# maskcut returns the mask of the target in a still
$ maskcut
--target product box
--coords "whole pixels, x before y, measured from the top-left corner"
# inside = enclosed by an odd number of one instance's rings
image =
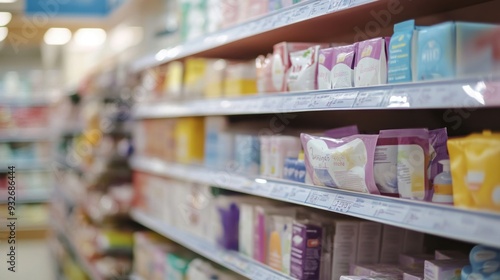
[[[268,242],[268,249],[267,264],[274,269],[282,272],[288,276],[290,273],[291,252],[292,236],[292,227],[294,219],[294,215],[271,215],[268,220],[269,229]]]
[[[226,117],[220,116],[208,116],[204,118],[205,124],[205,139],[204,156],[204,160],[205,166],[215,169],[224,169],[224,163],[220,161],[219,145],[223,141],[222,138],[223,138],[221,134],[228,128],[228,121]],[[231,148],[231,146],[224,146],[225,149]]]
[[[467,254],[460,251],[452,250],[436,250],[434,256],[436,260],[458,259],[468,259],[469,257]]]
[[[167,256],[167,279],[172,280],[185,280],[187,275],[187,271],[189,266],[189,264],[194,257],[190,254],[169,253]]]
[[[258,175],[260,168],[260,142],[258,136],[251,135],[237,134],[235,137],[235,162],[237,166],[236,172],[247,175]]]
[[[354,263],[361,264],[373,264],[378,262],[380,253],[380,243],[382,231],[382,224],[373,222],[365,221],[361,221],[359,224],[359,231],[356,262]]]
[[[354,69],[355,59],[356,55],[357,43],[356,44],[343,46],[334,47],[332,57],[333,55],[333,63],[331,71],[331,82],[332,88],[349,88],[354,86]]]
[[[257,89],[258,93],[264,93],[273,92],[272,73],[272,66],[271,62],[273,57],[271,53],[266,56],[260,55],[262,56],[257,57],[256,62],[256,73]]]
[[[291,259],[290,276],[300,280],[308,280],[319,279],[320,274],[320,270],[322,246],[321,242],[322,238],[322,227],[308,223],[298,222],[294,222],[292,229],[292,248]]]
[[[338,279],[340,276],[348,274],[350,270],[350,265],[356,262],[357,257],[359,228],[359,221],[349,220],[344,221],[336,221],[334,225],[333,250],[332,263],[332,279]]]
[[[494,50],[493,41],[484,44],[482,38],[498,27],[497,25],[476,23],[460,22],[447,22],[428,27],[422,28],[418,32],[418,47],[417,70],[418,80],[425,80],[449,78],[461,77],[473,75],[489,74],[498,70],[499,63],[495,59],[493,51]]]
[[[385,84],[387,83],[387,57],[386,52],[387,38],[376,38],[360,42],[357,44],[356,53],[355,74],[354,85],[358,87]]]
[[[186,118],[178,118],[174,133],[175,137],[175,159],[178,163],[189,164],[200,164],[203,162],[204,150],[204,140],[202,136],[205,134],[204,129],[204,122],[203,118],[191,117]]]
[[[224,83],[226,76],[225,76],[227,64],[227,61],[223,59],[219,59],[217,60],[211,60],[207,63],[206,80],[206,85],[204,88],[204,96],[207,98],[215,98],[222,97],[224,93]]]
[[[208,82],[207,78],[210,67],[216,61],[204,58],[187,58],[184,63],[185,72],[184,73],[184,82],[183,95],[185,99],[193,99],[202,97],[205,91],[205,87],[207,86]]]
[[[285,92],[287,89],[287,77],[291,66],[290,53],[306,49],[313,46],[318,44],[308,43],[300,43],[282,42],[277,44],[273,47],[272,70],[272,80],[273,88],[272,92]]]
[[[461,259],[450,259],[448,260],[426,260],[425,263],[424,276],[426,280],[448,280],[459,279],[461,276],[461,271],[463,267],[469,264],[469,260],[465,259],[459,260]]]
[[[406,267],[414,268],[418,267],[418,268],[423,266],[425,261],[434,259],[434,255],[424,254],[400,254],[399,257],[399,264]]]
[[[391,264],[358,264],[352,266],[351,270],[351,274],[358,276],[366,276],[370,277],[375,276],[388,276],[400,279],[402,278],[404,272],[402,267],[397,265]]]
[[[319,50],[318,65],[318,70],[317,81],[318,89],[332,89],[331,78],[331,72],[333,65],[334,61],[333,54],[333,48],[328,48]]]
[[[423,233],[411,230],[406,230],[405,229],[403,242],[401,250],[402,253],[410,253],[414,254],[418,253],[422,253],[424,249],[424,242],[425,234]]]
[[[207,15],[207,0],[180,0],[181,15],[180,20],[181,18],[180,28],[181,26],[181,37],[183,41],[188,41],[200,37],[206,33],[207,21],[206,23]]]
[[[225,96],[236,96],[254,94],[258,92],[257,88],[256,73],[254,61],[246,62],[228,62],[225,73],[225,77],[223,89]]]
[[[388,225],[383,225],[380,254],[379,262],[386,264],[394,264],[398,262],[399,255],[401,251],[403,240],[404,242],[405,229],[400,228]]]

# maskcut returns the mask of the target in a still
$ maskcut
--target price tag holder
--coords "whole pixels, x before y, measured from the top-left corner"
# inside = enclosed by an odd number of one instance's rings
[[[338,194],[330,207],[330,210],[341,213],[348,213],[352,206],[356,201],[356,197],[348,196],[349,195]]]
[[[333,12],[344,9],[349,8],[351,4],[351,0],[332,0],[332,1],[330,5],[329,12]]]
[[[310,194],[306,201],[307,204],[309,204],[321,207],[327,209],[332,205],[337,195],[333,193],[331,193],[324,191],[320,191],[313,190]]]
[[[293,18],[292,22],[298,22],[304,20],[308,18],[315,3],[309,3],[311,4],[301,5],[295,7],[292,17]]]
[[[297,99],[296,98],[298,97],[295,97],[283,96],[278,104],[278,111],[283,112],[289,112],[293,111],[293,107]]]
[[[290,191],[288,198],[289,200],[303,203],[306,202],[307,199],[311,191],[311,190],[299,187],[293,187]]]
[[[384,107],[393,108],[409,108],[411,105],[410,99],[410,95],[406,89],[393,89],[390,93],[387,98],[386,105],[385,103]]]
[[[310,104],[314,103],[313,102],[313,97],[309,95],[305,95],[303,96],[298,96],[294,97],[294,101],[293,108],[295,110],[302,110],[310,108]]]
[[[286,25],[292,22],[293,18],[292,17],[294,11],[292,10],[288,10],[281,13],[278,15],[280,20],[276,21],[274,28],[280,27]]]
[[[329,106],[330,99],[332,98],[332,94],[317,94],[319,95],[315,95],[312,102],[311,101],[311,105],[310,109],[317,109],[328,108]]]
[[[331,99],[329,103],[329,108],[352,108],[355,102],[358,95],[358,91],[353,91],[355,92],[334,93],[332,94]]]
[[[366,91],[364,92],[360,92],[353,107],[358,108],[376,108],[380,107],[384,99],[387,92],[385,91]]]
[[[261,104],[260,109],[259,107],[259,112],[265,113],[272,112],[276,111],[278,109],[278,105],[280,101],[280,97],[270,97],[268,98],[263,98]]]
[[[394,222],[401,223],[405,220],[407,215],[410,210],[409,206],[397,203],[392,203],[382,202],[379,206],[377,210],[374,214],[374,217],[380,218],[386,220]]]
[[[310,12],[309,16],[310,18],[315,17],[326,14],[328,12],[330,4],[331,1],[324,1],[320,0],[313,3],[312,3]]]
[[[287,185],[281,184],[272,184],[274,185],[272,188],[270,195],[272,197],[284,199],[287,199],[289,196],[291,189],[291,187]]]

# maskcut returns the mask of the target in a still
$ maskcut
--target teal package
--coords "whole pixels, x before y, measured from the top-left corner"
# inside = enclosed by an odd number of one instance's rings
[[[415,26],[415,20],[408,20],[394,25],[394,33],[391,38],[389,46],[388,69],[388,83],[395,83],[410,82],[413,80],[412,75],[412,43]]]
[[[427,80],[447,78],[452,78],[456,76],[456,35],[455,31],[456,27],[455,23],[449,22],[440,24],[429,27],[421,28],[418,33],[417,54],[417,80]]]

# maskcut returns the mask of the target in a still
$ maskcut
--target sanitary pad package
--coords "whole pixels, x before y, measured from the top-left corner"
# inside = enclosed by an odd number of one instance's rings
[[[290,53],[306,49],[315,45],[311,43],[298,43],[282,42],[276,45],[272,48],[274,49],[272,59],[272,83],[273,87],[272,92],[285,92],[287,89],[287,79],[290,68],[292,64],[290,58]]]
[[[470,253],[470,265],[466,266],[462,269],[461,278],[462,280],[477,279],[483,279],[487,280],[500,279],[500,250],[498,249],[478,245],[473,248]]]
[[[357,43],[352,45],[334,47],[332,55],[333,59],[333,63],[331,71],[331,88],[346,88],[353,87],[354,83],[354,66],[356,49]]]
[[[318,88],[316,79],[318,71],[318,60],[320,45],[315,46],[299,51],[290,53],[291,68],[287,77],[288,91],[298,91],[315,90]]]
[[[413,78],[412,68],[415,48],[413,49],[415,28],[415,20],[409,20],[394,25],[394,33],[391,38],[388,50],[388,83],[412,82]]]
[[[323,137],[318,137],[306,134],[301,134],[301,139],[305,154],[306,164],[306,169],[314,184],[366,193],[379,194],[373,178],[373,167],[374,153],[378,136],[376,135],[355,135],[339,139]]]
[[[386,84],[387,82],[387,61],[386,50],[387,38],[376,38],[364,41],[358,43],[356,50],[355,76],[354,83],[356,87]]]

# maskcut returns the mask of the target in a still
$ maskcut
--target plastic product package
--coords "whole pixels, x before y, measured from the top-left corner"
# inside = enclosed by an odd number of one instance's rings
[[[394,25],[394,33],[391,38],[388,50],[388,83],[395,83],[412,82],[413,78],[413,74],[412,72],[415,48],[413,48],[414,43],[415,25],[414,19],[406,21]]]
[[[387,38],[376,38],[370,40],[362,41],[357,44],[356,54],[355,75],[354,83],[356,87],[360,87],[367,86],[385,84],[387,83],[387,67],[386,44]]]
[[[356,52],[357,43],[351,45],[335,47],[334,46],[332,55],[333,57],[333,65],[331,71],[331,82],[332,88],[349,88],[354,86],[354,67]]]
[[[398,143],[398,139],[383,129],[380,132],[375,152],[374,167],[374,175],[376,184],[381,194],[391,196],[399,196],[398,187],[397,169]]]
[[[318,88],[317,83],[318,63],[318,59],[320,46],[314,46],[304,50],[290,53],[291,68],[287,78],[288,91],[300,91],[315,90]]]
[[[464,138],[450,139],[448,142],[448,148],[450,155],[450,164],[453,183],[453,193],[455,205],[464,207],[473,207],[497,211],[500,211],[500,173],[496,171],[500,163],[500,134],[486,131],[481,134],[473,134]]]
[[[359,134],[359,130],[357,126],[355,125],[351,125],[353,126],[338,127],[340,128],[331,129],[324,132],[324,136],[326,137],[335,138],[341,138]]]
[[[374,153],[376,146],[378,135],[354,135],[339,139],[323,137],[318,137],[306,134],[301,134],[301,138],[305,153],[306,163],[306,169],[314,184],[366,193],[379,194],[374,180],[373,171]]]

